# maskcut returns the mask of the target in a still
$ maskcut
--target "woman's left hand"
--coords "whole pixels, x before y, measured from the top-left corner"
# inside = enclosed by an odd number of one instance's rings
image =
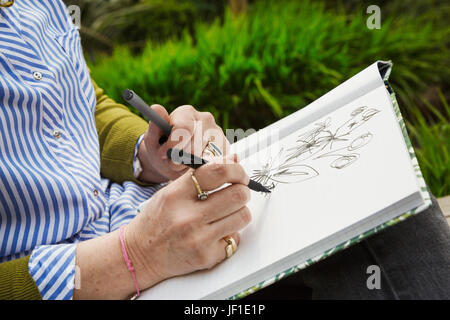
[[[212,114],[208,112],[200,112],[190,105],[181,106],[175,110],[169,115],[165,108],[160,105],[153,105],[150,107],[172,126],[171,134],[166,143],[160,145],[159,141],[163,133],[154,123],[150,122],[148,130],[145,134],[144,138],[139,147],[138,157],[140,161],[143,170],[138,179],[147,182],[158,183],[165,182],[176,179],[185,173],[189,168],[181,164],[176,164],[167,158],[167,149],[174,148],[182,149],[192,154],[202,157],[205,150],[209,142],[213,142],[218,147],[219,147],[224,155],[228,154],[230,145],[225,136],[222,130],[216,123]]]

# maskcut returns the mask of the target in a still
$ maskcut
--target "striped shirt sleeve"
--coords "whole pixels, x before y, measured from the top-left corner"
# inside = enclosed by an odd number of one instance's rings
[[[29,271],[41,295],[44,300],[71,300],[73,296],[73,292],[75,280],[75,268],[76,244],[44,245],[37,247],[32,251],[28,265]]]

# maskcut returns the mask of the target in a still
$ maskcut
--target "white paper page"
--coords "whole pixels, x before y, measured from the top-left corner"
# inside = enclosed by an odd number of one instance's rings
[[[269,197],[253,192],[249,206],[253,215],[253,221],[241,234],[241,243],[238,250],[233,257],[212,270],[199,272],[190,275],[167,280],[144,293],[143,299],[199,299],[291,254],[351,225],[392,204],[418,191],[419,187],[410,163],[409,156],[387,92],[383,85],[373,91],[289,136],[281,140],[279,144],[251,156],[242,163],[250,176],[254,170],[261,169],[269,160],[268,152],[272,158],[282,158],[278,164],[282,164],[289,154],[300,150],[300,155],[286,167],[276,168],[271,173],[282,173],[271,177],[276,186]],[[305,149],[300,147],[303,142],[298,142],[300,134],[315,132],[315,145]],[[281,145],[285,150],[296,145],[297,150],[290,150],[278,157]],[[301,141],[311,141],[311,134],[300,136]],[[292,174],[304,172],[310,174],[303,176],[306,180],[300,181],[301,175]],[[334,136],[331,143],[324,143],[330,135]],[[333,156],[326,157],[326,152]]]
[[[271,138],[285,137],[291,134],[299,129],[336,110],[337,108],[357,99],[378,87],[384,85],[382,78],[381,78],[377,61],[365,69],[302,109],[274,123],[252,135],[233,144],[231,148],[233,152],[238,154],[240,158],[245,158],[255,152],[263,149],[270,144]]]

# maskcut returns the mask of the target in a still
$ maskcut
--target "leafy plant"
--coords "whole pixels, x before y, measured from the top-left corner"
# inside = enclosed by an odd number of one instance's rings
[[[439,29],[433,28],[432,22],[425,23],[425,16],[417,18],[418,24],[409,22],[401,16],[384,20],[382,30],[368,30],[365,26],[365,16],[359,14],[349,15],[339,9],[327,10],[322,2],[298,1],[258,2],[251,8],[249,15],[236,19],[227,14],[223,25],[218,21],[212,24],[199,24],[196,28],[196,45],[188,32],[179,40],[170,40],[163,44],[150,40],[141,55],[133,56],[128,48],[118,47],[112,57],[104,56],[91,69],[96,79],[113,97],[118,98],[125,84],[136,89],[149,101],[157,101],[171,108],[187,103],[215,112],[224,126],[261,127],[300,108],[319,97],[375,60],[381,59],[394,61],[395,67],[391,81],[399,96],[402,104],[412,104],[418,90],[423,90],[427,85],[445,82],[450,76],[448,50],[449,28]]]
[[[444,111],[440,112],[438,107],[433,105],[424,99],[423,102],[430,113],[434,115],[435,119],[426,118],[418,108],[411,108],[412,118],[406,122],[407,128],[415,148],[415,151],[424,177],[433,194],[437,197],[445,196],[450,194],[450,108],[448,102],[441,91],[437,91]]]
[[[83,37],[83,43],[85,50],[91,53],[97,50],[110,51],[116,43],[124,44],[139,51],[145,44],[148,39],[155,41],[164,41],[169,38],[180,37],[184,30],[191,30],[191,36],[196,21],[200,20],[207,21],[223,14],[224,2],[220,1],[212,2],[205,0],[87,0],[66,0],[66,5],[76,5],[80,7],[82,15],[80,31]]]

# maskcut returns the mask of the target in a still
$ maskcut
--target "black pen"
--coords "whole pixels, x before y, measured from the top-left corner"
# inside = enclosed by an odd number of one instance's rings
[[[143,114],[147,119],[151,121],[163,131],[164,135],[160,138],[159,143],[164,144],[170,135],[173,127],[168,123],[135,93],[131,90],[127,89],[123,93],[123,98],[129,103]],[[167,153],[169,159],[177,163],[181,163],[195,169],[207,163],[207,161],[183,151],[176,149],[169,149]],[[271,191],[259,183],[251,179],[248,186],[252,190],[267,193],[271,193]],[[178,154],[178,159],[172,159],[172,151],[174,151]],[[179,159],[180,154],[182,159]]]
[[[174,162],[179,164],[183,164],[192,168],[197,169],[204,165],[208,163],[206,160],[194,155],[179,149],[173,148],[175,149],[168,149],[167,154],[168,158]],[[251,190],[259,192],[268,193],[272,192],[261,184],[255,181],[250,179],[248,186]]]
[[[132,90],[126,89],[123,93],[123,98],[129,103],[143,114],[146,118],[152,122],[163,131],[164,135],[159,139],[159,144],[161,145],[165,143],[170,135],[172,130],[172,126],[166,121],[146,103],[134,92]]]

